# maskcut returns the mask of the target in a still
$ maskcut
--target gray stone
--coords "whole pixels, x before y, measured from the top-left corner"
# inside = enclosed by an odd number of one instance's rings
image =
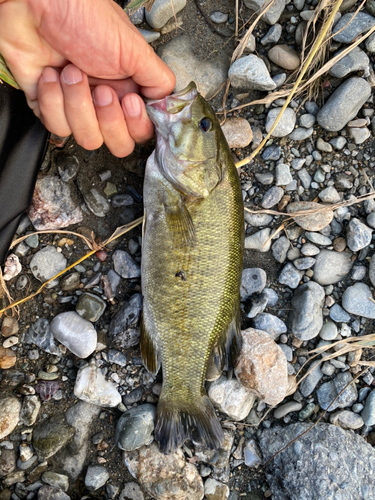
[[[312,179],[306,168],[303,168],[297,172],[297,174],[302,184],[302,185],[305,189],[309,189],[310,187],[311,181]]]
[[[129,302],[125,302],[121,308],[113,317],[110,323],[108,333],[109,337],[113,340],[118,347],[121,347],[126,349],[138,344],[140,331],[139,328],[140,318],[142,306],[142,296],[139,294],[135,294],[130,298]]]
[[[330,416],[330,422],[335,425],[337,425],[344,429],[350,429],[354,430],[363,427],[364,422],[361,416],[351,411],[347,410],[342,410]]]
[[[138,29],[139,33],[144,37],[147,43],[151,43],[155,41],[160,38],[161,34],[160,32],[156,31],[151,31],[139,28]]]
[[[222,376],[219,379],[211,383],[208,390],[208,395],[213,404],[221,411],[230,417],[233,421],[241,421],[248,415],[254,403],[256,396],[249,390],[240,383],[237,379],[233,378],[229,381],[226,377]]]
[[[316,360],[311,363],[307,369],[307,373],[308,373],[307,377],[303,379],[299,387],[299,389],[303,396],[306,398],[311,395],[322,378],[323,374],[320,368],[320,360]]]
[[[273,217],[271,215],[265,214],[255,214],[245,211],[244,214],[245,222],[247,222],[250,226],[254,227],[258,227],[267,226],[273,221]]]
[[[142,7],[135,12],[129,16],[131,23],[137,26],[138,25],[143,24],[145,15],[145,9],[146,8]],[[127,2],[128,4],[131,2]]]
[[[298,411],[302,409],[302,404],[296,401],[290,401],[278,407],[274,412],[274,416],[277,420],[284,417],[290,413]]]
[[[132,408],[125,412],[120,418],[116,426],[115,441],[121,450],[130,451],[136,450],[142,446],[150,444],[153,439],[152,434],[154,430],[155,407],[150,404],[146,404],[133,408]]]
[[[368,57],[363,50],[362,51],[359,47],[355,47],[345,56],[330,68],[329,73],[330,75],[336,78],[343,78],[349,74],[360,70],[364,70],[368,67],[370,62]],[[337,55],[343,51],[339,51],[334,55]]]
[[[311,243],[307,243],[303,245],[301,249],[301,253],[306,256],[314,256],[320,253],[320,249]]]
[[[301,126],[307,129],[313,126],[316,120],[316,117],[312,114],[307,113],[305,114],[304,114],[300,117],[299,122]]]
[[[278,21],[285,7],[285,0],[276,0],[271,6],[265,14],[263,14],[262,18],[267,24],[274,25]],[[250,9],[257,11],[263,7],[267,0],[245,0],[245,5]]]
[[[284,194],[284,190],[280,187],[273,186],[267,191],[263,197],[261,204],[263,208],[268,209],[269,209],[275,206],[281,199]]]
[[[366,40],[365,42],[366,50],[371,53],[374,53],[375,51],[375,33],[372,33]]]
[[[272,173],[268,171],[264,171],[266,172],[257,172],[255,175],[256,180],[262,184],[264,185],[268,185],[273,184],[274,180],[274,177]]]
[[[294,180],[290,172],[290,166],[282,163],[279,163],[276,167],[276,185],[279,186],[283,186],[287,185]]]
[[[316,262],[313,269],[314,273],[313,280],[324,286],[327,285],[334,284],[346,278],[351,270],[353,263],[351,259],[351,254],[347,252],[338,252],[325,249],[322,249],[316,257]]]
[[[170,19],[183,9],[186,5],[186,0],[173,0],[173,4],[170,0],[156,0],[151,8],[150,12],[146,11],[145,10],[146,20],[151,27],[155,29],[159,29],[163,27]]]
[[[21,424],[28,426],[32,426],[36,421],[41,405],[39,398],[35,395],[30,395],[24,397],[21,410],[19,419]]]
[[[365,278],[366,274],[367,271],[365,266],[358,265],[353,267],[351,275],[352,279],[357,281],[361,281]]]
[[[333,40],[341,43],[350,44],[357,36],[373,27],[375,24],[375,18],[363,12],[356,13],[350,13],[343,15],[333,29]]]
[[[352,375],[348,372],[344,372],[337,374],[335,378],[321,385],[317,391],[317,395],[319,404],[322,409],[331,412],[338,408],[345,408],[350,406],[356,401],[358,396],[356,387],[354,382],[350,383],[353,379]],[[340,396],[338,396],[347,384],[350,384]]]
[[[47,471],[43,473],[42,478],[43,482],[53,487],[55,487],[61,489],[66,492],[69,488],[69,480],[68,476],[54,472],[50,471]]]
[[[287,137],[291,140],[296,141],[302,141],[307,139],[312,136],[314,129],[313,127],[308,128],[300,127],[296,128],[298,129],[293,130],[293,132]]]
[[[30,262],[30,268],[33,274],[39,281],[44,282],[50,279],[65,269],[67,264],[67,260],[62,254],[57,251],[56,247],[48,245],[35,253]]]
[[[274,341],[283,333],[287,333],[287,328],[284,322],[278,317],[268,313],[261,313],[253,319],[253,328],[267,332],[271,336]]]
[[[331,321],[329,320],[325,323],[324,323],[320,332],[319,335],[323,340],[327,340],[328,341],[333,340],[337,337],[338,329],[337,331],[337,326]]]
[[[84,173],[80,173],[77,178],[77,184],[79,189],[82,194],[86,204],[89,209],[95,216],[100,217],[105,217],[110,209],[110,204],[107,199],[103,191],[98,187],[93,187],[91,178]]]
[[[324,204],[325,203],[336,203],[340,202],[341,199],[339,194],[337,190],[333,186],[329,186],[323,190],[318,194],[318,196]]]
[[[38,500],[69,500],[72,498],[64,492],[58,488],[46,485],[43,485],[38,491]]]
[[[43,318],[39,318],[36,322],[33,323],[27,331],[23,340],[25,344],[34,344],[44,351],[52,355],[61,356],[61,352],[59,348],[55,343],[53,334],[50,328],[50,325],[47,319]]]
[[[289,263],[284,266],[284,267],[281,272],[278,279],[279,283],[284,284],[294,289],[297,288],[303,275],[303,273],[299,271],[290,263]]]
[[[310,268],[316,263],[316,259],[315,259],[311,257],[305,257],[303,258],[298,258],[293,261],[294,266],[299,270],[305,270]]]
[[[256,40],[253,34],[251,34],[249,39],[244,50],[245,55],[247,53],[249,53],[254,52],[256,48]],[[246,35],[246,34],[242,37],[244,38]]]
[[[325,297],[324,289],[318,284],[314,282],[308,282],[298,287],[294,294],[291,302],[292,308],[290,315],[290,327],[295,336],[301,340],[309,340],[316,337],[322,328],[323,320],[322,310]]]
[[[304,106],[307,112],[315,116],[317,115],[319,111],[319,107],[315,102],[311,101],[306,101],[308,102],[305,102]]]
[[[266,273],[263,269],[257,268],[246,268],[248,269],[243,269],[242,274],[241,284],[240,291],[241,301],[245,301],[254,294],[262,292],[266,285],[267,278]]]
[[[232,86],[235,88],[239,88],[249,90],[271,90],[275,89],[276,85],[272,79],[263,60],[253,54],[251,54],[235,61],[229,69],[228,76]]]
[[[285,236],[281,236],[273,243],[272,248],[272,252],[273,256],[277,262],[282,263],[286,260],[287,254],[288,251],[290,247],[290,243],[288,238]]]
[[[54,337],[78,357],[82,358],[86,358],[94,352],[97,342],[97,332],[91,323],[83,318],[74,311],[68,311],[57,315],[52,321],[50,327]]]
[[[126,366],[127,362],[126,356],[121,352],[117,350],[111,348],[108,352],[108,362],[116,364],[122,367]]]
[[[350,315],[338,304],[334,304],[330,309],[330,317],[333,321],[340,322],[345,322],[345,323],[350,321]]]
[[[89,465],[86,473],[85,480],[85,484],[86,488],[90,491],[95,491],[105,485],[110,476],[109,473],[105,467],[100,465]]]
[[[373,256],[371,258],[369,268],[369,278],[371,282],[371,283],[375,288],[375,254],[373,254]]]
[[[278,42],[281,36],[282,32],[282,27],[281,25],[277,23],[272,26],[261,40],[261,44],[265,46],[266,45]]]
[[[115,270],[122,278],[127,279],[139,278],[141,274],[141,271],[139,266],[130,255],[126,252],[122,250],[116,250],[113,254],[113,261]]]
[[[210,14],[210,17],[213,22],[217,24],[221,24],[226,22],[228,19],[228,14],[218,11],[214,11],[214,12]]]
[[[13,449],[1,448],[0,451],[0,478],[6,476],[14,471],[16,467],[16,451],[13,447]]]
[[[319,137],[316,143],[316,146],[319,151],[326,152],[332,152],[332,146],[328,143],[324,141],[321,137]]]
[[[353,139],[354,139],[355,144],[361,144],[367,140],[371,135],[370,131],[367,127],[357,128],[353,127],[349,129],[349,136]]]
[[[185,88],[191,81],[195,81],[199,92],[204,97],[209,97],[216,93],[228,76],[229,60],[228,56],[221,50],[211,56],[209,59],[201,60],[196,57],[192,48],[190,40],[188,36],[184,35],[175,38],[166,44],[160,47],[158,54],[176,75],[176,82],[175,91],[179,91]],[[169,0],[162,0],[167,4]],[[185,55],[181,59],[181,54]]]
[[[367,397],[366,400],[365,406],[362,412],[361,411],[361,416],[363,420],[365,425],[369,427],[375,425],[375,390],[372,390]]]
[[[369,287],[364,283],[355,283],[354,285],[347,288],[344,293],[342,297],[342,306],[348,313],[371,319],[375,319],[375,304],[373,301],[373,296]]]
[[[60,176],[63,182],[67,183],[75,178],[77,174],[79,167],[79,161],[77,157],[73,155],[68,155],[65,153],[60,153],[54,157],[54,162],[57,167]]]
[[[329,238],[325,236],[320,233],[314,232],[306,232],[305,235],[312,243],[317,244],[323,246],[328,246],[332,244],[332,242]]]
[[[272,161],[272,160],[276,161],[280,159],[281,155],[281,148],[280,146],[276,144],[272,144],[265,149],[262,154],[262,158],[266,161]]]
[[[72,197],[71,188],[56,176],[48,175],[37,180],[31,204],[28,210],[29,217],[36,230],[51,230],[64,228],[72,224],[76,224],[82,221],[83,215],[80,207],[74,202]]]
[[[271,134],[271,136],[276,137],[285,137],[293,131],[296,121],[296,115],[293,109],[288,107],[283,113],[276,127]],[[279,115],[282,109],[281,107],[277,107],[271,109],[268,113],[265,127],[268,134],[270,132],[271,128]]]
[[[274,427],[261,431],[260,446],[265,462],[275,456],[266,470],[267,479],[272,493],[272,500],[334,500],[369,499],[375,496],[374,476],[375,458],[375,453],[372,447],[361,437],[331,424],[319,423],[308,431],[312,423],[297,423],[284,427]],[[298,438],[292,446],[287,445]]]
[[[318,113],[317,118],[319,125],[326,130],[331,131],[340,131],[349,121],[353,119],[371,94],[371,85],[361,78],[349,78],[337,88]]]
[[[47,459],[54,455],[73,437],[75,431],[73,426],[69,425],[64,414],[58,413],[47,419],[36,424],[33,431],[33,446],[40,459]]]
[[[352,218],[349,222],[346,235],[347,239],[347,244],[350,249],[355,252],[360,250],[364,248],[370,244],[372,239],[372,229],[367,226],[360,221],[356,218]]]
[[[76,306],[76,310],[82,317],[88,321],[93,322],[97,322],[104,312],[106,308],[106,302],[102,298],[95,294],[86,292],[80,296]]]
[[[342,150],[345,145],[347,142],[348,141],[344,138],[346,137],[339,136],[339,137],[334,138],[329,141],[332,146],[337,150]]]
[[[75,432],[73,437],[54,457],[54,459],[64,471],[75,481],[80,474],[84,466],[88,449],[89,441],[89,436],[92,432],[93,428],[92,426],[94,419],[98,417],[99,413],[102,411],[101,407],[81,401],[77,401],[79,402],[67,410],[66,414],[66,421],[74,428]]]
[[[127,482],[119,497],[119,500],[144,500],[144,495],[140,487],[137,483],[133,482]]]
[[[244,242],[245,249],[253,250],[257,250],[261,252],[268,252],[271,246],[271,241],[270,236],[271,232],[270,228],[265,228],[245,238],[245,244]]]

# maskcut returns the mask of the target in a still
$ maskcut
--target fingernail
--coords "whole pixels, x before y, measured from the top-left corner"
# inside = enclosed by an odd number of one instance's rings
[[[124,100],[124,104],[125,110],[128,116],[135,117],[140,115],[142,110],[139,97],[135,95],[127,95]]]
[[[53,83],[58,81],[58,73],[52,68],[48,67],[43,70],[42,77],[43,82],[48,83]]]
[[[62,73],[62,77],[64,82],[69,85],[78,83],[82,81],[82,72],[76,66],[72,65],[68,65],[63,69]]]
[[[98,87],[94,90],[93,94],[94,102],[97,105],[101,107],[107,106],[112,103],[113,99],[113,96],[111,91],[108,87],[102,86],[103,87]]]

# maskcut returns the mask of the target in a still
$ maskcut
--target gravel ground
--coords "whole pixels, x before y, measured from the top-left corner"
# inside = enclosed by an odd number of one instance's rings
[[[167,457],[160,453],[153,439],[153,418],[163,378],[150,376],[141,363],[139,348],[141,232],[140,225],[80,263],[19,308],[19,319],[2,316],[0,345],[0,500],[92,498],[153,499],[261,500],[374,499],[375,386],[372,366],[365,372],[360,360],[371,360],[372,351],[362,344],[356,352],[339,351],[345,341],[373,333],[375,270],[373,231],[375,224],[375,201],[371,196],[375,165],[372,91],[375,44],[371,35],[351,57],[345,57],[323,77],[320,99],[292,101],[261,154],[240,170],[246,225],[244,268],[241,289],[241,308],[244,345],[234,372],[215,375],[207,387],[225,430],[224,448],[210,452],[190,443]],[[154,144],[139,146],[128,159],[115,159],[104,146],[93,153],[82,150],[71,137],[61,149],[51,144],[39,178],[29,215],[20,223],[18,238],[36,230],[65,228],[77,234],[54,233],[34,235],[16,245],[4,275],[13,300],[23,298],[90,250],[79,234],[102,242],[117,228],[143,216],[142,189],[145,164]],[[229,68],[231,84],[226,104],[228,113],[224,131],[236,159],[246,158],[257,146],[278,115],[284,99],[278,99],[268,108],[262,104],[232,110],[279,88],[300,62],[302,31],[317,2],[276,0],[271,13],[256,26],[245,55]],[[151,13],[138,26],[155,36],[152,26],[165,32],[151,44],[176,73],[178,91],[194,78],[201,93],[210,100],[217,113],[222,111],[223,89],[219,90],[227,77],[234,44],[234,18],[232,2],[174,1],[179,27],[167,31],[169,0],[157,0]],[[369,2],[353,23],[332,38],[330,57],[375,24],[375,15]],[[327,349],[307,366],[308,375],[296,389],[296,375],[317,346]],[[359,3],[346,0],[333,34],[348,22]],[[292,219],[280,215],[337,203],[337,208]],[[240,11],[240,26],[263,1],[245,0]],[[316,422],[326,410],[319,424],[273,460],[272,456]]]

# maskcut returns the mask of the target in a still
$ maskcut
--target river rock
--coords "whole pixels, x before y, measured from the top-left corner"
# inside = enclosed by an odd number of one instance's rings
[[[21,404],[20,400],[19,400],[14,397],[5,397],[0,400],[0,439],[2,439],[10,434],[14,430],[17,425],[19,421],[20,416]]]
[[[302,285],[295,291],[291,302],[292,308],[290,315],[290,327],[295,336],[301,340],[309,340],[316,337],[319,333],[322,327],[323,321],[322,309],[324,304],[325,294],[324,289],[318,284],[314,282],[309,282]]]
[[[86,473],[85,480],[85,484],[86,488],[90,491],[95,491],[105,485],[109,478],[109,474],[107,470],[104,466],[98,465],[89,465]]]
[[[364,248],[370,244],[372,239],[372,229],[367,226],[360,221],[356,218],[352,218],[349,223],[347,229],[346,238],[347,236],[347,244],[350,249],[355,252],[360,250]]]
[[[265,14],[263,14],[262,19],[263,20],[270,25],[274,25],[279,19],[285,7],[285,0],[276,0],[271,6]],[[245,5],[250,9],[256,12],[263,7],[267,0],[245,0]]]
[[[84,199],[86,204],[89,209],[95,216],[100,217],[105,217],[110,209],[110,205],[104,192],[98,186],[92,187],[92,179],[85,174],[86,173],[81,172],[77,178],[77,184],[80,191]]]
[[[275,64],[287,70],[292,71],[296,70],[300,65],[300,58],[297,52],[286,45],[276,45],[269,50],[268,54],[268,58]]]
[[[271,134],[271,136],[276,137],[285,137],[293,131],[296,121],[296,115],[293,109],[288,107],[283,113],[276,127]],[[268,134],[272,126],[281,112],[282,107],[276,107],[271,109],[268,113],[266,123],[266,130]]]
[[[375,390],[372,390],[367,397],[366,400],[365,406],[362,412],[361,411],[361,416],[363,420],[365,425],[369,427],[375,425]]]
[[[245,238],[244,247],[249,250],[256,250],[262,252],[268,252],[271,246],[271,241],[270,236],[271,232],[270,228],[265,228]]]
[[[123,305],[117,313],[113,316],[109,326],[108,334],[117,346],[126,349],[138,344],[140,332],[140,326],[139,328],[142,306],[142,298],[141,294],[133,294],[129,301],[125,301]]]
[[[115,441],[120,449],[126,451],[132,451],[151,443],[153,439],[152,434],[154,429],[155,407],[150,404],[145,404],[135,408],[131,408],[124,413],[120,418],[116,426]]]
[[[288,238],[285,236],[281,236],[273,243],[272,248],[272,252],[273,256],[277,262],[282,263],[286,260],[287,254],[290,247],[290,243]]]
[[[342,16],[333,29],[333,40],[340,43],[350,44],[357,36],[363,33],[371,28],[375,25],[375,18],[363,12],[358,12],[356,13],[349,13]]]
[[[126,251],[121,250],[117,250],[113,253],[113,257],[114,268],[117,274],[119,274],[122,278],[127,279],[139,278],[141,274],[140,268],[138,264],[134,260]]]
[[[324,323],[320,332],[319,335],[323,340],[328,340],[326,341],[334,340],[337,336],[338,331],[337,327],[333,321],[326,321],[328,322]]]
[[[92,424],[102,410],[99,406],[87,403],[83,401],[78,401],[78,403],[68,409],[65,415],[67,423],[73,427],[75,431],[73,438],[53,457],[63,471],[64,470],[74,482],[83,470],[89,445],[89,437],[93,430]]]
[[[373,473],[375,465],[375,450],[360,436],[331,424],[319,423],[309,430],[311,423],[296,423],[290,425],[262,430],[259,443],[265,461],[275,456],[266,470],[267,479],[272,493],[272,500],[316,500],[320,499],[331,500],[341,498],[346,500],[353,499],[369,499],[375,496],[375,488],[373,478]],[[286,446],[298,437],[294,445]],[[277,454],[282,449],[281,453]]]
[[[267,226],[272,222],[273,218],[271,215],[266,214],[262,214],[250,213],[247,211],[245,211],[244,214],[245,221],[251,226],[254,227],[258,227]]]
[[[331,131],[338,131],[345,127],[348,122],[353,119],[371,94],[371,85],[361,78],[349,78],[337,88],[318,113],[317,118],[319,125],[326,130]]]
[[[313,269],[314,273],[313,280],[323,286],[337,283],[347,277],[353,265],[351,258],[351,253],[345,252],[338,252],[325,249],[322,249],[316,257],[316,262]]]
[[[358,395],[355,383],[352,383],[353,377],[349,372],[341,372],[335,376],[335,378],[321,385],[317,391],[317,395],[319,404],[322,409],[331,412],[338,408],[345,408],[350,406],[356,402]],[[344,388],[348,384],[349,384],[343,393],[339,396],[338,395]]]
[[[77,356],[81,358],[87,358],[94,352],[97,342],[97,333],[92,324],[73,311],[68,311],[57,315],[52,321],[50,327],[55,338],[64,345]]]
[[[71,500],[71,497],[63,491],[61,489],[47,485],[42,485],[38,491],[38,500]]]
[[[334,321],[339,322],[343,322],[345,323],[350,321],[350,316],[340,305],[336,303],[330,309],[330,318]]]
[[[214,479],[210,478],[206,480],[204,487],[205,497],[209,500],[225,500],[228,498],[230,491],[228,486]]]
[[[253,136],[252,130],[250,124],[246,119],[242,118],[233,118],[226,121],[222,126],[222,130],[230,148],[242,148],[248,146],[252,140]]]
[[[371,258],[369,268],[369,278],[371,282],[371,283],[375,288],[375,254],[373,254],[373,256]]]
[[[36,253],[34,255],[30,262],[30,268],[33,274],[39,281],[44,282],[50,279],[65,269],[67,264],[67,259],[63,255],[63,254],[57,251],[56,247],[49,245],[47,245]]]
[[[265,331],[249,328],[242,332],[243,344],[235,366],[235,372],[236,376],[243,386],[253,393],[267,404],[272,405],[277,404],[284,399],[289,387],[287,365],[286,357],[281,349]]]
[[[311,395],[322,378],[323,374],[320,368],[320,359],[312,362],[309,366],[307,370],[308,375],[302,381],[299,388],[302,395],[306,398]]]
[[[67,491],[69,488],[69,480],[68,476],[50,471],[47,471],[42,474],[42,478],[43,482],[53,487],[54,487],[64,490],[62,491]]]
[[[220,378],[210,384],[208,391],[208,395],[214,406],[227,415],[231,419],[235,421],[240,421],[246,418],[254,404],[255,398],[254,394],[245,387],[239,381],[234,378],[228,380],[225,376],[221,376]]]
[[[216,92],[227,78],[229,65],[229,58],[224,52],[220,50],[207,60],[199,60],[194,54],[189,37],[185,35],[175,38],[160,47],[158,54],[176,75],[176,82],[175,91],[179,91],[185,88],[191,81],[195,81],[199,92],[204,97],[209,97]],[[181,59],[181,54],[185,55]]]
[[[89,403],[105,407],[116,407],[121,401],[121,397],[114,385],[110,380],[106,380],[100,369],[96,367],[94,359],[92,360],[89,365],[83,367],[78,371],[74,389],[74,395],[78,398]]]
[[[224,439],[223,443],[219,449],[211,450],[198,444],[195,445],[195,455],[199,461],[209,465],[212,470],[212,477],[220,481],[227,483],[230,478],[230,463],[229,463],[234,442],[234,433],[224,428]]]
[[[245,301],[253,294],[262,292],[266,285],[266,281],[267,277],[265,271],[259,268],[246,268],[248,269],[243,269],[242,274],[241,285],[240,289],[241,301]]]
[[[306,216],[303,215],[293,216],[293,213],[308,210],[315,211],[323,208],[321,204],[314,202],[297,201],[290,203],[287,207],[287,212],[292,215],[294,220],[299,226],[308,231],[319,231],[324,228],[328,226],[331,222],[333,218],[333,211],[328,210],[324,210],[306,215]]]
[[[90,322],[94,322],[98,321],[104,312],[106,308],[106,302],[102,298],[95,294],[86,292],[82,294],[79,298],[76,307],[76,312],[86,320]]]
[[[347,288],[344,293],[342,297],[342,306],[348,313],[371,319],[375,319],[375,304],[373,301],[373,296],[371,291],[369,287],[364,283],[355,283],[354,285]]]
[[[329,71],[330,75],[336,78],[343,78],[349,74],[360,70],[364,70],[368,67],[370,62],[368,57],[365,52],[358,47],[355,47],[345,56],[339,61],[335,64],[332,67]],[[339,51],[334,55],[338,55],[341,51]]]
[[[24,397],[20,414],[20,423],[26,426],[30,427],[35,423],[39,413],[41,405],[38,395],[30,395]]]
[[[283,333],[287,333],[287,328],[284,322],[278,317],[268,313],[261,313],[256,316],[253,320],[253,325],[255,329],[264,331],[269,334],[272,339],[275,340]]]
[[[318,196],[323,203],[337,203],[341,200],[340,196],[338,192],[333,186],[329,186],[323,190],[318,194]]]
[[[82,221],[83,215],[80,207],[73,201],[71,193],[71,188],[56,176],[48,175],[37,180],[35,187],[31,204],[28,210],[28,214],[31,221],[36,230],[51,230],[64,228],[70,225],[78,223]]]
[[[364,422],[361,416],[351,411],[347,410],[342,410],[330,416],[330,422],[335,425],[339,426],[344,429],[350,429],[354,430],[363,427]]]
[[[229,70],[228,74],[231,84],[234,88],[238,88],[246,90],[272,90],[276,88],[276,84],[271,78],[266,66],[262,59],[251,53],[250,55],[242,57],[233,63]]]
[[[49,458],[54,455],[73,437],[75,430],[71,425],[69,425],[64,414],[58,413],[45,420],[36,424],[33,431],[33,446],[39,457],[39,458],[44,460]]]
[[[278,279],[279,283],[284,284],[293,289],[297,288],[302,278],[303,274],[303,272],[297,270],[293,264],[291,263],[287,263],[282,270],[280,274]]]
[[[186,462],[182,449],[178,449],[172,453],[166,455],[159,451],[158,444],[153,443],[131,452],[124,452],[123,459],[131,475],[140,483],[141,487],[157,500],[181,500],[184,498],[191,500],[202,500],[204,493],[203,481],[198,472],[197,468],[192,464]]]
[[[39,318],[30,326],[25,335],[24,340],[24,344],[35,344],[44,351],[52,355],[61,356],[61,352],[58,346],[56,345],[53,334],[50,328],[50,325],[48,320],[44,318]]]
[[[187,0],[173,0],[173,3],[169,0],[156,0],[153,4],[150,11],[145,9],[146,20],[151,27],[157,30],[161,28],[174,16],[178,13],[186,6]]]
[[[294,180],[290,172],[290,168],[288,164],[279,163],[276,167],[276,186],[283,186],[287,185]]]

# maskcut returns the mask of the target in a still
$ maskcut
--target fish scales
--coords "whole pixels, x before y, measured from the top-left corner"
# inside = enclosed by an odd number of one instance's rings
[[[156,435],[164,452],[168,452],[182,444],[186,438],[190,437],[211,447],[220,446],[222,439],[222,431],[204,389],[204,385],[209,359],[214,347],[219,343],[226,345],[228,336],[238,336],[233,341],[238,343],[239,327],[239,289],[242,265],[244,224],[243,217],[243,205],[238,175],[228,147],[215,116],[198,94],[204,105],[203,116],[208,115],[215,128],[215,162],[220,162],[220,179],[210,192],[200,197],[183,194],[176,187],[176,182],[171,183],[162,170],[157,152],[152,154],[147,163],[144,188],[145,210],[145,224],[142,248],[142,287],[144,299],[143,330],[141,341],[142,355],[147,366],[147,346],[151,344],[163,369],[163,385],[157,412]],[[195,236],[189,241],[184,241],[184,234],[189,230],[182,224],[171,225],[170,211],[174,201],[183,204],[182,210],[187,209]]]

